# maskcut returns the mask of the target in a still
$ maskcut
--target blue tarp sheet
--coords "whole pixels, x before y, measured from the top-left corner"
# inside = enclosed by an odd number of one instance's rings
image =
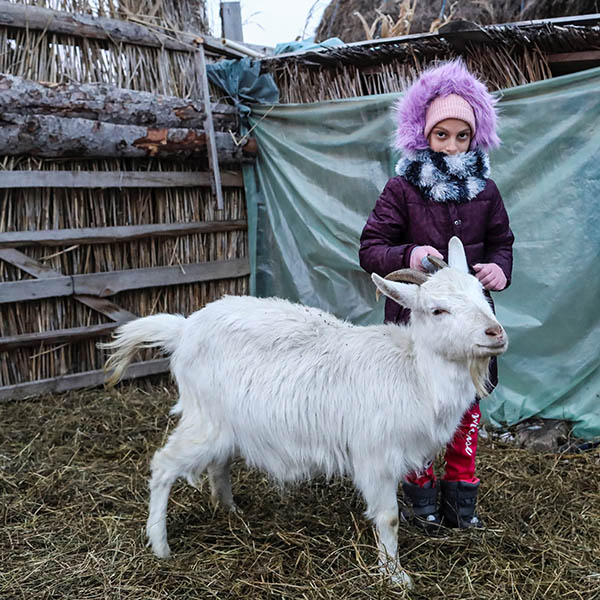
[[[516,238],[513,283],[507,291],[495,294],[498,316],[510,334],[510,349],[500,362],[500,387],[482,403],[485,418],[492,423],[513,424],[534,415],[574,421],[576,435],[590,439],[600,436],[600,260],[600,68],[503,91],[500,106],[502,147],[491,155],[492,175],[502,192]],[[389,110],[398,93],[302,105],[252,105],[249,121],[260,148],[258,162],[244,169],[251,239],[252,292],[262,296],[275,295],[322,308],[358,324],[382,322],[384,304],[376,305],[370,277],[359,268],[357,252],[361,230],[398,157],[389,149],[393,126]]]

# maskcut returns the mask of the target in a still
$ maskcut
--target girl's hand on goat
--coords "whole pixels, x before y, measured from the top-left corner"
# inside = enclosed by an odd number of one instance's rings
[[[506,287],[507,279],[501,268],[496,263],[485,263],[481,264],[479,263],[472,266],[475,271],[477,279],[478,279],[486,290],[493,291],[501,291]]]
[[[409,264],[410,268],[418,270],[423,272],[427,272],[426,268],[423,266],[422,261],[428,254],[443,260],[443,256],[438,250],[431,246],[417,246],[411,252]]]

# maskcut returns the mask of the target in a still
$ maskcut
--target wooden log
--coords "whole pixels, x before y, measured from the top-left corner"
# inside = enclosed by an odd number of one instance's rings
[[[136,188],[195,187],[210,187],[212,179],[210,172],[195,171],[48,171],[0,171],[0,189],[5,188]],[[241,172],[222,172],[222,183],[224,187],[243,188],[243,177]]]
[[[153,287],[158,287],[242,277],[250,273],[248,258],[188,264],[172,267],[159,267],[57,277],[33,280],[0,282],[0,304],[7,303],[84,294],[105,298],[123,291]]]
[[[93,39],[108,40],[118,43],[129,43],[152,47],[162,47],[173,50],[190,51],[190,45],[181,42],[136,23],[104,17],[63,12],[35,6],[16,4],[4,0],[0,4],[0,25],[18,28],[24,28]]]
[[[63,343],[71,343],[82,340],[91,339],[104,336],[111,333],[120,325],[117,323],[103,324],[57,330],[23,334],[14,336],[0,337],[0,352],[14,350],[20,348],[43,345],[53,345]]]
[[[122,242],[148,238],[165,237],[173,237],[201,233],[208,233],[223,232],[247,229],[247,220],[233,220],[231,221],[216,221],[202,222],[154,224],[133,226],[122,226],[91,228],[63,229],[32,231],[4,232],[0,233],[0,248],[12,248],[30,246],[64,246],[78,244],[100,244]]]
[[[207,153],[207,141],[205,132],[197,129],[169,128],[147,128],[139,126],[113,124],[78,118],[65,118],[53,116],[24,116],[7,112],[0,114],[0,155],[26,155],[48,158],[111,158],[116,157],[139,158],[149,157],[179,159]],[[249,143],[238,147],[229,133],[215,133],[218,158],[224,163],[238,163],[244,159],[250,159],[255,147]]]
[[[216,54],[233,58],[242,58],[244,54],[222,46],[221,41],[208,36],[199,36],[192,34],[180,33],[181,41],[166,33],[158,28],[112,18],[64,12],[36,6],[17,4],[6,1],[0,1],[0,25],[14,28],[43,31],[49,33],[61,34],[76,37],[103,40],[113,43],[123,43],[185,52],[194,51],[200,42],[208,50]]]
[[[54,378],[4,386],[0,388],[0,401],[17,400],[44,394],[59,393],[71,390],[99,386],[104,384],[107,374],[102,370],[95,370],[76,374],[66,375]],[[122,379],[124,380],[169,372],[170,359],[156,359],[148,361],[133,363],[126,371]]]
[[[40,83],[7,74],[0,74],[0,112],[4,111],[24,115],[51,115],[72,118],[82,118],[118,124],[148,126],[160,128],[203,128],[206,115],[204,101],[185,99],[120,88],[102,83],[83,84],[79,83]],[[237,131],[237,110],[227,104],[209,104],[216,128]]]
[[[578,51],[550,54],[548,56],[548,61],[551,65],[559,63],[578,63],[595,65],[600,62],[600,50],[589,50],[587,51]]]

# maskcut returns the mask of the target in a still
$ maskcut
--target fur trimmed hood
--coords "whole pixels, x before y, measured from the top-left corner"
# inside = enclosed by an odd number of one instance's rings
[[[420,76],[404,93],[394,106],[394,115],[397,127],[393,146],[402,152],[410,154],[429,148],[424,132],[426,111],[432,100],[439,96],[446,96],[450,94],[458,94],[470,104],[475,114],[476,130],[470,149],[480,149],[486,152],[500,145],[500,140],[496,132],[497,120],[496,100],[488,91],[485,85],[468,71],[462,60],[457,59],[424,71]]]

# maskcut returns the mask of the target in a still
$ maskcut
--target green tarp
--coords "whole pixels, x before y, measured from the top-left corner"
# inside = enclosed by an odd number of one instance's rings
[[[590,439],[600,434],[600,68],[503,91],[500,106],[502,147],[491,155],[492,175],[502,192],[516,238],[513,284],[506,292],[494,294],[499,318],[509,333],[510,348],[500,361],[500,387],[481,404],[486,419],[495,424],[513,424],[534,415],[575,421],[575,435]],[[274,295],[322,308],[360,325],[383,321],[383,301],[376,305],[373,285],[358,264],[359,237],[363,226],[398,157],[389,149],[393,126],[389,110],[397,94],[376,96],[303,105],[253,106],[249,120],[260,149],[258,162],[244,170],[251,236],[252,292],[260,296]]]

